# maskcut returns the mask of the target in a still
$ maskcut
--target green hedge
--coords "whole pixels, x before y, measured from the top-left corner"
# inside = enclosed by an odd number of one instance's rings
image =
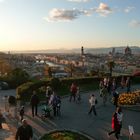
[[[17,89],[17,93],[16,91],[17,97],[19,99],[28,101],[31,96],[33,92],[33,90],[36,90],[40,97],[43,98],[45,97],[45,92],[47,84],[48,85],[50,85],[55,92],[59,95],[61,96],[69,94],[70,88],[72,82],[76,82],[77,86],[78,84],[80,88],[80,90],[85,91],[93,90],[98,89],[98,85],[99,85],[100,78],[96,77],[90,77],[86,78],[68,78],[62,79],[54,78],[41,81],[32,82],[28,82],[19,86]],[[140,82],[140,77],[133,77],[132,80],[132,84],[139,84]],[[117,79],[118,85],[120,85],[121,77],[122,76],[117,77],[113,77]]]
[[[16,89],[16,93],[17,99],[22,100],[28,100],[31,96],[34,90],[35,90],[39,93],[41,89],[41,87],[46,87],[46,85],[50,82],[48,81],[40,81],[36,82],[28,82],[21,85]]]
[[[57,92],[57,94],[61,95],[65,95],[69,93],[70,86],[72,82],[76,82],[77,84],[77,85],[81,86],[81,84],[84,88],[84,85],[90,86],[91,85],[94,87],[95,84],[96,86],[99,80],[98,78],[75,78],[77,79],[73,78],[63,79],[59,80],[58,78],[53,78],[50,80],[46,80],[34,82],[28,82],[23,84],[18,87],[16,91],[17,99],[24,100],[29,100],[29,99],[31,96],[33,92],[33,90],[36,90],[40,95],[42,99],[43,97],[42,93],[45,93],[45,88],[48,84],[49,85],[51,86],[53,90]]]

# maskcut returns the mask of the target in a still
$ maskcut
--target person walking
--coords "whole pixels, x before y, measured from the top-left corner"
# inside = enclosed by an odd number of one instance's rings
[[[121,135],[122,124],[122,121],[123,117],[122,108],[121,107],[117,107],[116,113],[117,111],[117,118],[120,126],[119,129],[119,133],[121,137],[122,133]]]
[[[111,123],[112,127],[113,130],[111,132],[107,133],[107,134],[109,138],[111,134],[112,135],[114,132],[115,134],[116,140],[119,140],[119,135],[118,137],[120,128],[119,122],[117,117],[117,113],[115,113],[117,112],[113,113],[112,120],[112,125]]]
[[[31,140],[33,136],[33,134],[32,127],[28,124],[27,120],[23,119],[22,121],[22,125],[18,128],[16,133],[15,140]]]
[[[34,114],[37,116],[38,109],[39,99],[36,93],[36,91],[33,91],[33,95],[31,97],[30,103],[32,107],[32,115],[34,118]]]
[[[70,88],[70,92],[71,92],[69,101],[71,102],[73,96],[74,101],[75,101],[77,90],[77,86],[75,82],[73,82]]]
[[[95,110],[95,105],[97,100],[95,96],[93,95],[95,94],[92,94],[89,100],[90,105],[90,109],[88,113],[89,114],[91,114],[92,110],[93,111],[95,116],[97,116],[96,109]]]

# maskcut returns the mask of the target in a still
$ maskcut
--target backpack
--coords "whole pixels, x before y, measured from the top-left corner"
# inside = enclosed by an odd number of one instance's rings
[[[98,104],[98,102],[96,98],[95,100],[95,104]]]

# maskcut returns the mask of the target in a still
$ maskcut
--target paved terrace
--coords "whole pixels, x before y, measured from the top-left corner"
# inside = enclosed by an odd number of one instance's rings
[[[44,134],[49,131],[56,129],[73,129],[87,134],[94,138],[92,139],[95,140],[115,140],[114,136],[113,135],[108,138],[107,136],[107,132],[111,131],[111,120],[112,114],[115,110],[115,106],[110,103],[110,101],[108,101],[107,105],[104,107],[102,103],[102,99],[99,95],[98,91],[91,91],[93,92],[89,92],[82,94],[82,101],[80,104],[73,102],[69,102],[69,97],[66,97],[62,99],[62,112],[60,117],[55,117],[51,119],[42,120],[40,117],[41,115],[41,108],[39,108],[39,116],[37,117],[32,118],[31,111],[31,110],[28,104],[26,107],[26,117],[31,125],[34,129],[35,137],[34,135],[34,140],[37,140],[39,135],[40,136]],[[139,107],[136,111],[134,110],[123,109],[124,116],[123,121],[123,126],[122,131],[123,137],[122,135],[121,140],[128,140],[129,138],[128,125],[133,125],[135,133],[133,137],[133,140],[140,140],[140,116]],[[98,103],[96,108],[97,112],[97,116],[94,116],[94,114],[88,116],[89,106],[88,100],[91,93],[94,93],[98,100]],[[133,86],[133,89],[140,89],[140,86]],[[2,139],[5,140],[7,139]]]

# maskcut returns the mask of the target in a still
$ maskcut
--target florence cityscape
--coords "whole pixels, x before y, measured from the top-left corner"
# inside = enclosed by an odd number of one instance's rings
[[[0,0],[0,93],[0,140],[140,140],[140,124],[139,126],[140,116],[140,43],[139,39],[140,33],[140,19],[139,15],[140,9],[140,1],[123,0]]]

